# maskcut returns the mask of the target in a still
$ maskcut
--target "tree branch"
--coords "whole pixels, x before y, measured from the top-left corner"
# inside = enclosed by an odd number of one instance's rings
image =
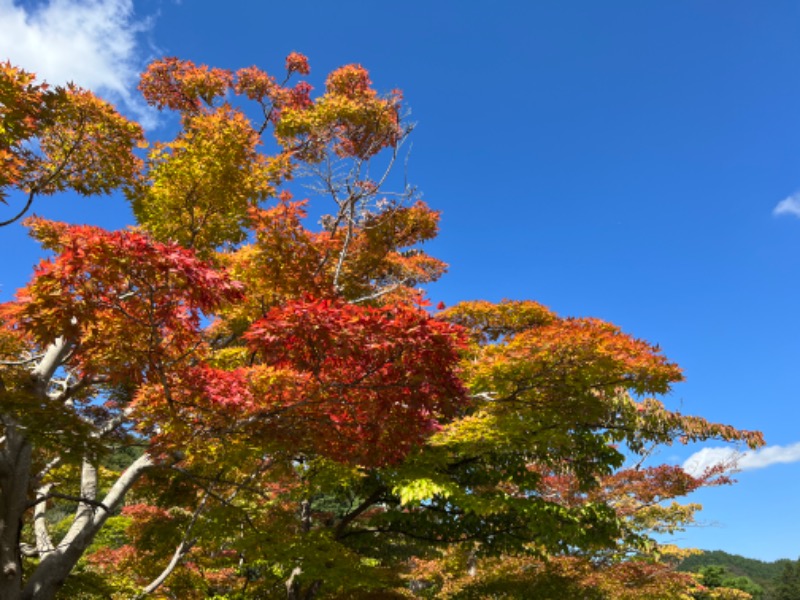
[[[71,350],[71,344],[65,337],[58,337],[53,343],[49,345],[41,359],[31,372],[31,377],[34,382],[36,387],[35,391],[42,396],[46,396],[46,388],[49,381],[53,376]]]
[[[104,502],[78,495],[74,495],[48,491],[47,493],[37,494],[36,499],[28,504],[27,508],[36,507],[52,499],[57,499],[84,504],[109,512],[110,509]]]
[[[27,201],[23,208],[17,215],[10,219],[0,222],[0,227],[3,227],[12,224],[24,216],[30,208],[34,199],[37,191],[33,190],[29,193]]]
[[[139,600],[150,594],[160,587],[174,570],[185,555],[189,553],[194,543],[194,540],[189,540],[189,536],[209,497],[209,493],[206,491],[194,512],[181,540],[176,549],[170,561],[163,571],[134,598],[134,600]]]
[[[35,598],[34,594],[41,594],[41,597],[50,597],[68,576],[111,513],[122,501],[125,495],[144,473],[155,464],[149,454],[143,454],[123,472],[100,503],[105,510],[87,511],[86,518],[76,519],[65,536],[54,550],[44,555],[23,589],[22,598]],[[94,505],[82,497],[81,502],[86,505]]]
[[[24,366],[33,362],[39,360],[44,357],[44,354],[38,354],[28,358],[15,361],[0,361],[0,366]]]
[[[334,530],[334,538],[339,539],[347,526],[371,506],[377,502],[384,493],[386,488],[381,486],[379,487],[363,501],[352,511],[342,518]]]
[[[46,501],[53,484],[47,484],[36,490],[36,499],[33,518],[36,544],[36,550],[40,556],[48,552],[52,552],[54,548],[51,537],[49,533],[46,521]]]

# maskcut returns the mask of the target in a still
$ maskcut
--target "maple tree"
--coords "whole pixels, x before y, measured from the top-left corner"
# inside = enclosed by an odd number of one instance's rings
[[[761,435],[670,411],[659,400],[683,375],[657,348],[597,319],[563,318],[535,302],[468,302],[431,312],[422,287],[442,276],[447,266],[421,249],[438,231],[438,215],[407,187],[391,193],[392,167],[411,128],[403,121],[401,93],[378,94],[363,67],[351,64],[331,72],[318,98],[307,81],[290,82],[310,72],[305,56],[291,53],[281,82],[255,66],[232,72],[169,57],[150,64],[139,86],[149,104],[176,114],[181,125],[174,139],[143,144],[140,129],[90,93],[73,87],[52,90],[8,63],[1,70],[3,188],[24,193],[26,212],[35,196],[70,189],[87,195],[121,190],[136,215],[137,226],[120,232],[31,218],[25,224],[53,257],[43,261],[15,300],[0,307],[0,598],[103,597],[481,597],[518,594],[531,585],[560,598],[571,589],[605,598],[682,597],[697,585],[659,559],[670,551],[651,537],[689,524],[697,507],[671,502],[702,486],[728,483],[720,469],[693,478],[677,467],[628,464],[660,444],[718,439],[759,446]],[[310,201],[292,198],[302,181],[309,184],[320,226],[309,225]]]

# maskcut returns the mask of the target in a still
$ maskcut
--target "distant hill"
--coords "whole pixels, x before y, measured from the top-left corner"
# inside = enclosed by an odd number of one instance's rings
[[[732,573],[738,576],[746,576],[766,589],[770,589],[778,579],[783,571],[786,564],[794,561],[787,559],[782,559],[771,562],[766,562],[737,555],[718,550],[713,551],[704,551],[700,554],[687,557],[677,567],[679,571],[686,571],[697,572],[703,567],[716,565],[725,567]]]

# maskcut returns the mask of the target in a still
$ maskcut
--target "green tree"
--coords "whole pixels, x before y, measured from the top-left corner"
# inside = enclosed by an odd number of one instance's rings
[[[773,591],[772,596],[773,600],[800,600],[800,560],[786,563]]]
[[[713,551],[703,551],[694,553],[681,560],[678,567],[680,571],[699,572],[702,567],[713,565],[723,566],[734,575],[745,575],[766,589],[770,588],[780,575],[784,566],[788,561],[784,559],[772,562],[767,562],[755,559],[748,558],[718,550]]]
[[[761,600],[764,596],[764,589],[747,576],[734,576],[726,567],[719,565],[710,565],[703,567],[699,570],[700,579],[703,589],[694,593],[694,597],[700,600],[716,598],[727,598],[733,590],[746,593],[754,600]]]

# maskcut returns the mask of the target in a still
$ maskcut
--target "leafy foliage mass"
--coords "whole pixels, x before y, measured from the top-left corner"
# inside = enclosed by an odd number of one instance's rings
[[[25,224],[51,255],[37,266],[28,284],[0,310],[0,598],[160,598],[688,598],[707,591],[698,578],[676,571],[668,558],[681,552],[653,539],[689,525],[698,506],[677,501],[699,487],[730,483],[720,468],[698,476],[647,460],[654,446],[716,439],[759,447],[761,435],[671,411],[661,399],[683,375],[656,347],[598,319],[562,317],[534,301],[466,302],[432,311],[422,288],[445,273],[446,265],[422,249],[437,234],[439,216],[391,171],[412,128],[404,121],[401,92],[379,94],[361,65],[347,65],[327,75],[322,93],[312,98],[307,58],[292,52],[281,79],[252,66],[234,72],[171,58],[154,61],[142,76],[140,90],[150,105],[173,114],[179,124],[174,138],[145,143],[141,129],[89,92],[72,86],[52,89],[10,63],[0,66],[0,200],[22,203],[8,225],[26,213],[37,198],[68,190],[91,196],[119,190],[134,209],[136,226],[118,232],[31,217]],[[747,597],[723,586],[707,597]]]

